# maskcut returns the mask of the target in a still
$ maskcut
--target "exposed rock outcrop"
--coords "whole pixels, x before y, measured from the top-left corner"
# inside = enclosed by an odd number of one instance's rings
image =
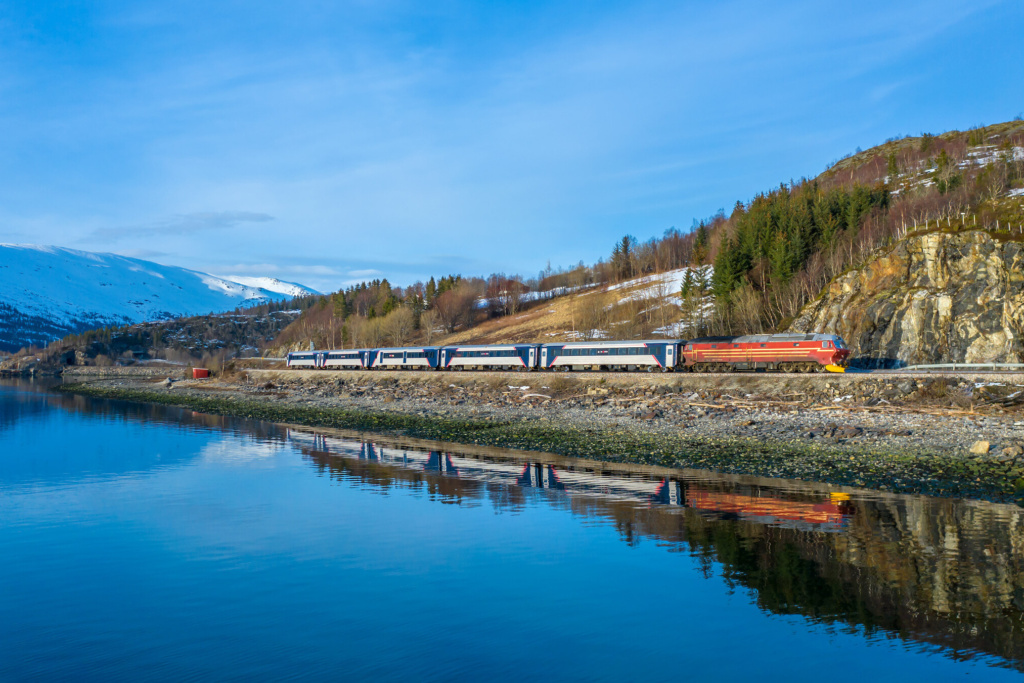
[[[827,286],[820,297],[804,308],[789,329],[796,331],[826,331],[841,335],[852,348],[856,357],[898,365],[924,363],[966,362],[1020,362],[1024,356],[1024,248],[1020,242],[996,239],[989,233],[978,229],[953,232],[933,232],[910,236],[880,252],[867,263],[840,276]]]

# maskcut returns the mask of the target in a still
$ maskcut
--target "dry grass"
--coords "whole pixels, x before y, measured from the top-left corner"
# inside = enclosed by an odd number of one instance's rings
[[[645,286],[637,286],[608,291],[606,287],[560,297],[541,303],[518,315],[489,320],[469,329],[460,331],[437,339],[434,343],[439,345],[561,342],[577,340],[572,331],[591,326],[585,323],[594,317],[595,311],[609,310],[599,329],[615,328],[623,326],[631,339],[642,333],[643,324],[639,321],[626,319],[632,316],[636,316],[642,302],[619,303],[623,298]],[[678,308],[670,303],[671,310],[666,312],[665,319],[668,323],[679,319]],[[653,323],[648,327],[656,327],[661,323],[660,316],[655,314]],[[669,295],[678,295],[673,290]]]
[[[543,387],[536,393],[542,393],[556,398],[560,398],[581,393],[583,385],[579,379],[561,375],[553,375],[544,377]]]

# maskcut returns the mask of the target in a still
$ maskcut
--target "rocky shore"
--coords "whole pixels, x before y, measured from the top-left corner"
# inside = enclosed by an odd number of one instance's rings
[[[614,461],[709,469],[729,473],[791,478],[896,491],[976,497],[1007,501],[1024,497],[1024,409],[1019,404],[1024,378],[1000,376],[914,378],[888,375],[666,375],[482,373],[384,373],[251,370],[231,378],[214,380],[156,380],[148,377],[78,378],[64,390],[93,395],[180,405],[204,411],[317,426],[336,427],[547,452]]]

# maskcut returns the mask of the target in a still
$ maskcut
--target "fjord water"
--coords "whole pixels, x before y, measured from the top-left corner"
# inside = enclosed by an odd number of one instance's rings
[[[165,408],[57,395],[24,385],[0,385],[0,680],[235,680],[309,678],[365,680],[815,680],[992,680],[1018,678],[1024,665],[1024,516],[1015,506],[836,490],[813,484],[641,469],[486,451],[383,441],[370,435],[330,435]]]

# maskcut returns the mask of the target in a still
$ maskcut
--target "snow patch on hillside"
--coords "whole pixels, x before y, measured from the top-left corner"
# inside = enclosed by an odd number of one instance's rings
[[[713,274],[713,267],[709,265],[696,267],[685,267],[661,273],[649,275],[615,284],[609,287],[608,291],[623,290],[626,294],[619,299],[619,303],[641,300],[663,299],[664,303],[678,305],[682,303],[681,296],[682,287],[689,272],[692,283],[697,283],[699,278],[703,278],[706,286],[710,287],[711,278]]]

